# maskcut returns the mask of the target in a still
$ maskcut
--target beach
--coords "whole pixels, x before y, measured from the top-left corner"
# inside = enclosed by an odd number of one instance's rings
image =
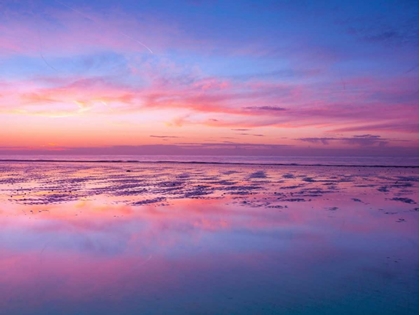
[[[418,314],[418,167],[407,166],[254,164],[250,163],[213,163],[163,162],[159,163],[31,161],[1,161],[0,169],[0,268],[8,271],[0,273],[0,314]]]

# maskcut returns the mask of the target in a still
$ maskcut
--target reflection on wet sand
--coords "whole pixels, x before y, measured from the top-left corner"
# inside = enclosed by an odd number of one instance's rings
[[[0,190],[0,268],[7,271],[0,274],[0,309],[5,314],[413,314],[418,313],[418,169],[375,168],[239,166],[225,165],[209,166],[181,165],[67,164],[10,163],[1,165]]]

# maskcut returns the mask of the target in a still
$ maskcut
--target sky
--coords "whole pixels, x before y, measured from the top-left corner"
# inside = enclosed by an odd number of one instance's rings
[[[419,79],[418,2],[409,0],[269,1],[154,0],[150,1],[119,0],[82,1],[76,0],[1,0],[0,7],[0,154],[64,153],[103,154],[199,154],[410,156],[418,156],[419,106]]]

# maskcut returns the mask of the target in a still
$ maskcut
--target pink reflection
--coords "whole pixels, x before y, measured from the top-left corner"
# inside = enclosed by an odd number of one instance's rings
[[[315,300],[332,294],[340,302],[356,290],[348,279],[362,276],[364,289],[378,290],[386,279],[396,277],[406,280],[385,284],[391,294],[412,292],[412,281],[418,259],[418,213],[410,202],[417,202],[416,185],[405,184],[410,177],[399,170],[394,174],[379,172],[369,177],[366,172],[356,176],[346,169],[325,170],[310,168],[267,168],[264,172],[255,167],[236,167],[235,172],[225,168],[201,168],[172,167],[171,173],[142,165],[132,166],[129,174],[124,166],[104,170],[105,166],[82,168],[78,166],[63,173],[61,169],[45,169],[44,175],[67,186],[75,178],[88,178],[77,194],[100,188],[100,193],[90,197],[79,197],[75,200],[53,204],[24,204],[41,196],[60,196],[55,186],[47,187],[36,180],[21,184],[17,192],[4,183],[0,216],[0,268],[8,271],[0,275],[0,307],[11,312],[40,314],[53,305],[67,309],[69,313],[91,308],[92,312],[115,313],[114,307],[122,307],[123,313],[129,314],[140,310],[147,313],[161,306],[163,314],[176,304],[180,313],[195,311],[198,304],[213,313],[221,313],[210,305],[246,305],[246,300],[268,301],[274,305],[292,307],[301,303],[298,296],[308,296]],[[177,192],[193,193],[196,181],[201,185],[200,192],[211,188],[208,195],[180,196],[166,190],[166,199],[138,206],[132,204],[139,200],[155,200],[168,186],[178,185]],[[135,183],[147,182],[147,195],[120,195],[121,187],[131,187],[130,175]],[[114,186],[114,174],[121,185]],[[235,187],[246,193],[235,194]],[[403,184],[395,184],[395,175]],[[197,298],[197,304],[186,302]],[[245,190],[260,186],[264,189]],[[220,185],[223,175],[228,178]],[[183,178],[185,185],[177,184]]]

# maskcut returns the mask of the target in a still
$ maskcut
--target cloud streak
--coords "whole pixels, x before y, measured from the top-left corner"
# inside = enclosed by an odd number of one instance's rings
[[[389,140],[385,139],[378,135],[364,134],[366,135],[355,135],[351,137],[330,137],[308,138],[300,138],[296,140],[298,140],[315,144],[320,143],[324,145],[329,145],[333,142],[339,142],[351,145],[362,146],[384,146],[388,144]]]

